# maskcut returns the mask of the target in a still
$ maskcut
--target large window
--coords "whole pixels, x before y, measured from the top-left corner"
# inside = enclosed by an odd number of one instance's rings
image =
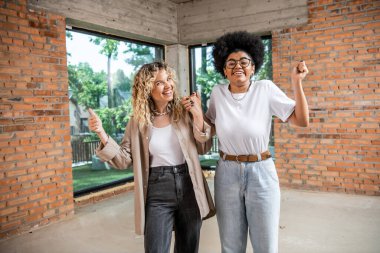
[[[196,91],[201,94],[203,111],[207,111],[208,103],[212,89],[216,84],[227,83],[227,80],[223,78],[220,74],[215,71],[212,60],[212,45],[190,46],[190,68],[191,92]],[[267,79],[272,80],[272,42],[271,37],[262,37],[265,48],[264,62],[262,67],[259,72],[255,74],[254,79],[259,80]],[[213,144],[210,154],[200,157],[201,163],[205,167],[209,166],[214,167],[218,158],[218,152],[217,137],[214,137]],[[274,154],[273,121],[269,147],[273,155]]]
[[[92,108],[102,119],[103,126],[107,133],[115,139],[120,142],[131,112],[131,87],[136,70],[143,64],[163,59],[163,46],[136,42],[117,37],[112,37],[87,31],[73,29],[66,31],[69,86],[70,121],[73,167],[74,195],[79,195],[95,189],[126,181],[133,176],[132,169],[117,170],[101,162],[94,153],[99,141],[97,135],[88,131],[88,108]]]

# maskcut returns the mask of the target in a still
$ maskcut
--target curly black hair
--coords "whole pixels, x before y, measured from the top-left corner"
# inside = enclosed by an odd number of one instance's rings
[[[264,51],[264,46],[262,42],[260,37],[252,33],[249,33],[245,31],[237,31],[235,32],[227,33],[222,36],[218,38],[213,47],[212,53],[214,60],[214,66],[217,72],[224,76],[224,70],[225,62],[230,54],[239,51],[243,51],[247,53],[252,59],[255,65],[255,73],[259,70],[263,63]]]

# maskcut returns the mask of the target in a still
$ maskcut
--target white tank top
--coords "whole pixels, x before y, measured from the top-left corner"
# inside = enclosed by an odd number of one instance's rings
[[[149,144],[150,160],[150,167],[165,166],[172,166],[181,164],[185,163],[185,158],[182,151],[178,138],[171,124],[167,126],[162,128],[157,128],[152,126],[151,132],[151,136]]]

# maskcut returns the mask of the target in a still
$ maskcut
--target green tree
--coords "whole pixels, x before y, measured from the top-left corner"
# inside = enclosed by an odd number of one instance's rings
[[[72,32],[68,31],[66,31],[66,38],[69,40],[73,40],[73,37]],[[70,55],[72,54],[68,52],[66,53],[68,57],[72,56]]]
[[[95,37],[97,38],[91,38],[90,41],[97,45],[101,45],[101,49],[99,52],[107,57],[107,79],[108,93],[107,91],[108,97],[108,107],[111,108],[113,107],[113,102],[112,98],[113,96],[112,92],[113,92],[111,80],[111,59],[117,59],[118,53],[118,47],[120,43],[119,41],[100,37]]]
[[[127,48],[123,53],[127,53],[129,56],[125,61],[129,64],[133,66],[134,70],[135,71],[144,64],[154,61],[155,57],[151,50],[153,48],[152,47],[144,45],[133,43],[125,42],[125,44]]]
[[[115,138],[116,138],[118,133],[123,133],[132,113],[132,102],[131,98],[126,101],[120,106],[112,108],[106,108],[108,107],[100,108],[96,109],[95,111],[102,121],[102,125],[107,134]],[[99,140],[98,136],[93,133],[85,141],[94,140]]]
[[[122,91],[130,91],[131,87],[131,78],[125,75],[124,71],[122,69],[118,69],[113,75],[112,77],[115,88],[116,88]]]
[[[129,120],[132,113],[132,98],[127,99],[129,100],[124,101],[124,103],[120,106],[115,108],[115,112],[116,130],[119,132],[124,132],[126,126]]]
[[[86,62],[87,63],[80,63],[77,65],[68,65],[69,86],[72,91],[73,97],[79,104],[86,107],[95,108],[99,108],[100,104],[100,98],[107,94],[106,75],[105,71],[98,72],[94,72],[90,65]]]
[[[201,72],[199,68],[197,71],[197,75],[196,84],[200,86],[201,88],[201,93],[202,107],[203,111],[207,111],[207,105],[208,101],[210,98],[211,92],[213,87],[218,84],[223,83],[224,79],[223,78],[220,74],[215,71],[213,67],[207,67],[206,72]]]
[[[211,94],[212,88],[217,84],[223,83],[224,79],[220,74],[216,72],[213,65],[211,53],[210,48],[203,47],[201,53],[202,57],[201,62],[201,67],[197,69],[196,81],[197,89],[201,89],[202,110],[207,111],[207,104]]]
[[[261,68],[257,74],[256,75],[256,80],[265,80],[263,79],[272,80],[273,78],[272,58],[272,40],[270,39],[264,39],[263,42],[265,51],[263,64]]]

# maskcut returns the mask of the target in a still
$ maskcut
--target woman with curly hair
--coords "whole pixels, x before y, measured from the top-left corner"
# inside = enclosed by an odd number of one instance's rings
[[[101,143],[96,152],[97,156],[114,167],[121,169],[126,168],[132,164],[134,172],[135,210],[135,230],[137,234],[144,234],[144,242],[145,252],[154,253],[168,253],[170,249],[172,230],[175,234],[175,252],[184,253],[193,253],[198,252],[199,241],[202,219],[209,214],[210,209],[206,196],[208,189],[203,183],[203,176],[198,158],[198,152],[205,153],[205,143],[210,136],[211,127],[203,121],[199,98],[195,95],[179,99],[175,88],[174,71],[164,63],[158,62],[142,65],[135,77],[132,89],[133,109],[133,114],[127,125],[124,137],[120,145],[107,135],[98,116],[90,108],[89,128],[99,136]]]
[[[222,249],[222,253],[239,253],[246,252],[247,236],[248,232],[255,253],[271,253],[278,252],[278,233],[280,209],[280,192],[278,178],[274,163],[268,150],[270,131],[273,114],[283,121],[288,121],[294,125],[304,127],[308,126],[308,105],[302,87],[302,81],[308,72],[305,62],[301,61],[291,70],[291,78],[295,101],[287,97],[272,81],[266,80],[253,81],[252,77],[260,68],[263,62],[264,47],[259,37],[247,32],[233,32],[221,36],[214,45],[213,49],[214,65],[217,71],[229,81],[229,85],[218,85],[214,87],[211,95],[209,107],[206,116],[212,126],[215,127],[219,142],[220,156],[215,177],[215,201]]]

